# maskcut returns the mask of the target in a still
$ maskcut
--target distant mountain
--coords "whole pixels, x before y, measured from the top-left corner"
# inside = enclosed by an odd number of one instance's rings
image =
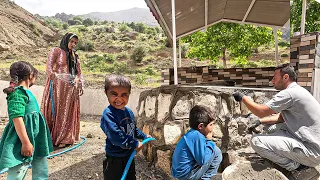
[[[159,25],[155,19],[149,9],[141,8],[132,8],[130,9],[113,12],[93,12],[88,14],[82,15],[84,18],[90,18],[94,20],[100,20],[104,21],[104,20],[108,21],[121,22],[140,22],[153,26]]]
[[[155,26],[159,24],[157,22],[149,10],[150,9],[140,8],[132,8],[130,9],[112,12],[93,12],[88,14],[80,15],[79,16],[83,17],[85,20],[85,18],[89,18],[93,20],[105,21],[124,22],[129,22],[127,23],[134,22],[141,22],[151,26]],[[60,19],[65,22],[69,19],[75,16],[73,15],[68,15],[64,13],[57,13],[54,17]]]

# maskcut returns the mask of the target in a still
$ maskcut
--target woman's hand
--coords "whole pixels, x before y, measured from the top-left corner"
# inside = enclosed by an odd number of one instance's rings
[[[22,144],[21,153],[23,156],[30,157],[33,155],[34,148],[32,144],[30,142],[28,143]]]
[[[79,96],[82,96],[84,92],[83,88],[80,88],[79,91]]]
[[[54,80],[56,76],[56,73],[54,72],[50,74],[50,80]]]

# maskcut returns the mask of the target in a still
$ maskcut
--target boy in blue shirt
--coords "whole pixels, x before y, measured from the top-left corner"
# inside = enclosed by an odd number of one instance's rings
[[[104,111],[101,119],[100,126],[106,135],[107,136],[105,149],[106,153],[106,157],[103,163],[103,167],[104,177],[105,180],[120,180],[121,178],[128,160],[131,154],[134,150],[139,151],[142,149],[142,143],[135,138],[144,139],[149,137],[136,127],[133,112],[129,108],[125,107],[128,102],[131,89],[131,84],[129,80],[125,77],[121,75],[112,74],[107,76],[105,80],[105,92],[107,96],[108,100],[110,104]],[[135,164],[133,160],[127,175],[126,180],[136,180],[135,171]]]
[[[212,135],[214,120],[214,115],[208,108],[204,106],[196,105],[191,110],[189,116],[189,124],[191,128],[180,140],[177,145],[173,154],[172,159],[172,175],[180,180],[196,180],[200,179],[205,180],[210,180],[211,177],[217,174],[218,168],[222,160],[222,154],[219,148],[215,144],[212,140]]]

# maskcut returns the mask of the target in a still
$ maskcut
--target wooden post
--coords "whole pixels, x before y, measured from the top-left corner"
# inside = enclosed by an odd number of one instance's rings
[[[313,95],[318,101],[320,104],[320,34],[318,34],[318,37],[316,39],[316,49],[315,60],[313,74],[312,82],[312,86],[311,91]]]

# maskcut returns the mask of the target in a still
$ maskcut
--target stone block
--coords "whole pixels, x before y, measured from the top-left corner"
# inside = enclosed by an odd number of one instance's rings
[[[183,134],[183,123],[181,120],[181,123],[177,124],[169,123],[171,124],[165,124],[164,127],[164,135],[165,145],[173,145],[177,144],[177,143]]]
[[[216,97],[214,95],[210,94],[201,94],[198,96],[196,96],[195,100],[195,104],[197,105],[201,105],[206,106],[212,110],[216,109],[217,103]]]
[[[278,170],[274,168],[269,164],[265,162],[260,162],[240,161],[236,161],[236,162],[229,166],[223,171],[222,175],[222,179],[225,180],[244,180],[242,179],[250,180],[254,180],[261,179],[263,176],[263,179],[268,180],[287,180],[287,177],[284,175]]]
[[[159,94],[158,99],[158,108],[157,121],[162,122],[163,122],[168,114],[170,105],[171,104],[172,96],[171,94]]]
[[[144,107],[145,101],[144,100],[140,102],[139,110],[138,111],[138,115],[141,116],[142,116],[142,115],[144,111]]]
[[[155,113],[156,101],[156,97],[152,96],[147,96],[145,103],[145,113],[147,118],[148,116],[148,118],[154,115]]]
[[[192,107],[194,99],[188,99],[188,97],[187,96],[183,96],[176,104],[172,110],[172,118],[173,120],[178,119],[182,119],[187,118],[189,117],[189,113]]]

